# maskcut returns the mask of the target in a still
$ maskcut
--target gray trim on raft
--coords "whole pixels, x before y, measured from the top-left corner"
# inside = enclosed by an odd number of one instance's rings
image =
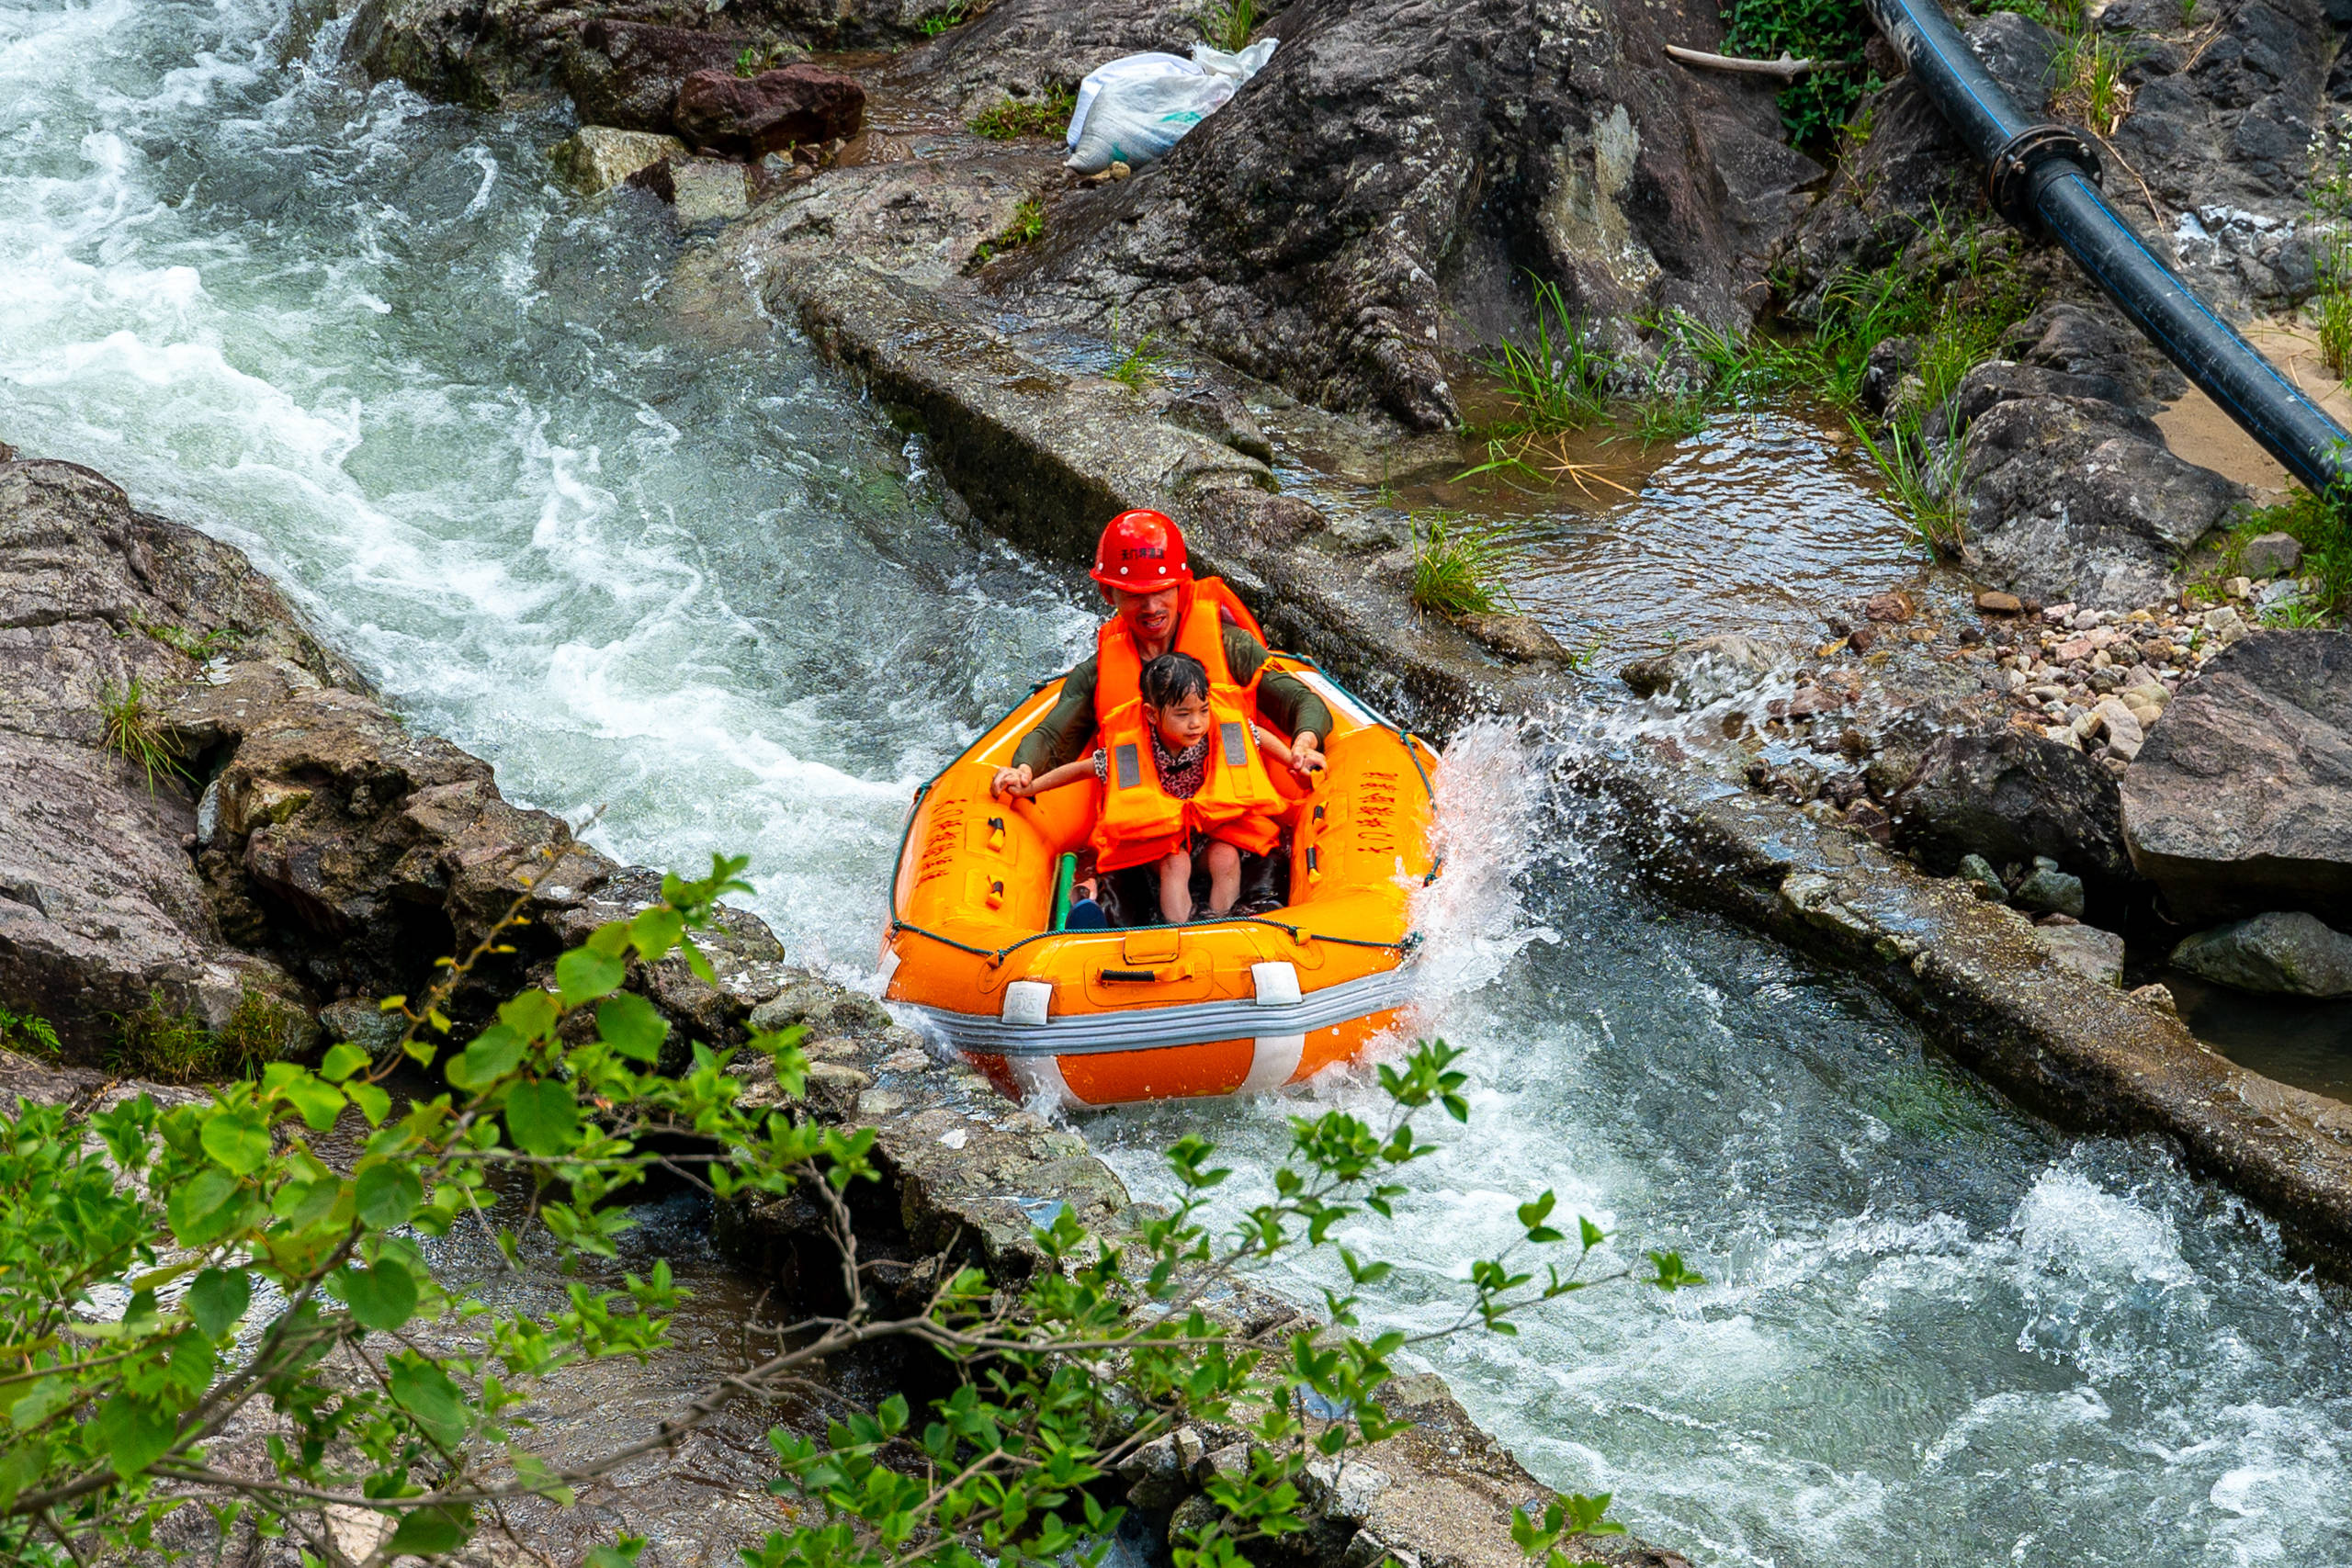
[[[966,1014],[914,1005],[923,1022],[959,1051],[1012,1057],[1069,1055],[1182,1046],[1238,1039],[1303,1034],[1407,1004],[1416,986],[1413,965],[1406,964],[1312,992],[1294,1006],[1266,1007],[1249,1001],[1224,1000],[1050,1018],[1041,1025],[1009,1024],[995,1016]]]

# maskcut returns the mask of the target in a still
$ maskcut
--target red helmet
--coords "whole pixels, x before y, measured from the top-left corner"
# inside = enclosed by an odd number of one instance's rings
[[[1158,592],[1189,581],[1191,576],[1184,541],[1179,526],[1168,516],[1150,510],[1129,510],[1112,518],[1102,534],[1091,578],[1105,586],[1138,592]]]

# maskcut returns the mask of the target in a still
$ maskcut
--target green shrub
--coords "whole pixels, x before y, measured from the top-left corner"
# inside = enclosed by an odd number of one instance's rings
[[[183,1083],[255,1073],[280,1055],[288,1023],[284,1005],[250,987],[242,992],[223,1027],[217,1032],[206,1027],[193,1009],[171,1010],[160,990],[152,990],[141,1009],[118,1018],[111,1067],[124,1076],[164,1083]]]
[[[1781,117],[1792,145],[1820,150],[1848,119],[1864,93],[1876,87],[1875,80],[1866,80],[1860,63],[1868,26],[1860,0],[1732,0],[1726,11],[1725,53],[1772,60],[1784,52],[1820,62],[1819,68],[1790,84],[1778,94]]]
[[[1167,351],[1159,345],[1157,331],[1147,331],[1116,364],[1104,372],[1108,378],[1138,389],[1163,373],[1165,363],[1170,356]]]
[[[0,1006],[0,1046],[38,1055],[55,1056],[61,1054],[60,1041],[53,1027],[46,1018],[31,1012],[17,1012]]]
[[[729,1058],[699,1043],[683,1076],[656,1069],[670,1023],[622,979],[676,954],[707,984],[714,972],[695,941],[746,863],[715,859],[708,879],[665,878],[660,902],[598,929],[463,1041],[444,1009],[454,988],[521,919],[525,897],[415,1005],[392,998],[407,1030],[393,1060],[337,1044],[316,1070],[287,1061],[168,1109],[143,1093],[96,1112],[20,1102],[0,1112],[0,1343],[7,1346],[8,1420],[0,1426],[0,1562],[57,1568],[158,1557],[163,1544],[200,1562],[257,1537],[315,1549],[390,1525],[368,1562],[452,1562],[514,1502],[541,1498],[560,1508],[623,1462],[795,1390],[828,1359],[894,1346],[943,1371],[921,1406],[901,1393],[834,1416],[822,1438],[774,1430],[779,1521],[749,1568],[1043,1568],[1099,1562],[1121,1524],[1119,1470],[1145,1446],[1195,1420],[1245,1427],[1252,1462],[1212,1484],[1213,1514],[1179,1528],[1178,1563],[1243,1568],[1255,1543],[1295,1533],[1307,1472],[1406,1429],[1377,1400],[1408,1337],[1357,1332],[1360,1294],[1392,1265],[1351,1250],[1404,1192],[1398,1173],[1436,1148],[1412,1123],[1432,1109],[1466,1121],[1465,1077],[1442,1041],[1376,1068],[1379,1110],[1302,1113],[1269,1193],[1224,1235],[1204,1221],[1206,1199],[1230,1174],[1195,1135],[1167,1153],[1182,1200],[1121,1241],[1090,1239],[1067,1207],[1030,1238],[1044,1262],[1024,1282],[943,1269],[927,1302],[902,1314],[870,1293],[853,1218],[854,1189],[880,1177],[874,1128],[843,1129],[807,1114],[801,1028],[752,1037],[741,1055],[772,1074],[782,1101],[750,1109]],[[723,1203],[790,1200],[823,1216],[847,1304],[801,1322],[741,1368],[660,1408],[611,1410],[608,1439],[589,1452],[551,1450],[526,1413],[577,1393],[565,1370],[610,1356],[661,1357],[681,1294],[665,1260],[606,1291],[576,1281],[553,1310],[488,1309],[444,1287],[435,1239],[464,1220],[564,1267],[616,1258],[630,1196],[657,1168]],[[1518,1315],[1591,1286],[1632,1280],[1668,1291],[1702,1281],[1671,1251],[1611,1268],[1600,1226],[1561,1215],[1549,1191],[1519,1205],[1507,1245],[1442,1290],[1436,1332],[1514,1332]],[[1238,1325],[1209,1306],[1304,1251],[1329,1257],[1351,1282],[1326,1295],[1329,1323]],[[1563,1568],[1577,1536],[1613,1532],[1604,1497],[1537,1498],[1515,1516],[1513,1537],[1531,1561]],[[400,1067],[447,1081],[398,1107],[379,1080]],[[628,1568],[646,1542],[625,1538],[582,1553],[592,1568]],[[223,1465],[208,1445],[237,1427],[266,1437]],[[333,1134],[348,1157],[329,1165],[310,1145]]]
[[[959,1],[941,10],[923,17],[918,24],[920,30],[928,38],[936,38],[970,19],[970,14],[966,4]]]
[[[2340,618],[2352,612],[2352,494],[2324,498],[2298,486],[2284,502],[2248,512],[2233,529],[2224,558],[2233,561],[2245,542],[2264,533],[2285,532],[2304,547],[2299,575],[2313,583],[2306,606],[2310,612]]]

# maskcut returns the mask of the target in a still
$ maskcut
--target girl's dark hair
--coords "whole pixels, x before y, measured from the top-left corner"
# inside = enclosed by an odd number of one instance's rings
[[[1143,703],[1155,708],[1162,708],[1194,695],[1205,699],[1209,689],[1207,671],[1200,660],[1186,653],[1171,651],[1151,660],[1141,669],[1139,683]]]

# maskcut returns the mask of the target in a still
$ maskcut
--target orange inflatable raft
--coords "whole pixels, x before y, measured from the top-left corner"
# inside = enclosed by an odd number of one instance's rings
[[[1014,802],[989,794],[991,777],[1057,698],[1060,681],[1046,683],[918,794],[899,852],[882,961],[888,998],[918,1007],[932,1028],[1012,1096],[1088,1106],[1272,1089],[1351,1056],[1396,1020],[1413,990],[1411,897],[1439,871],[1430,848],[1432,754],[1304,660],[1276,653],[1265,667],[1293,672],[1325,699],[1334,716],[1326,771],[1285,815],[1289,902],[1261,916],[1125,929],[1064,931],[1069,853],[1084,848],[1094,821],[1100,785],[1089,780]]]

